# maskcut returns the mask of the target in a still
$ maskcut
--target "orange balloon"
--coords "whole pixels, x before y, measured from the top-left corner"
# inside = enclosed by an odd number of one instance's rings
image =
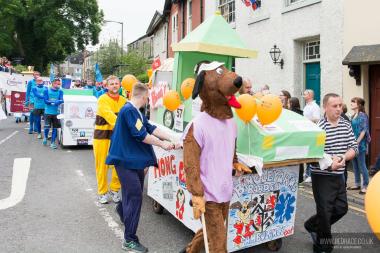
[[[235,110],[240,119],[246,123],[247,123],[253,118],[256,113],[257,109],[256,101],[254,97],[248,94],[242,94],[244,95],[240,95],[237,99],[241,106],[241,108]]]
[[[132,92],[132,89],[133,87],[138,81],[136,77],[132,75],[129,74],[124,76],[121,83],[123,88],[130,93]]]
[[[180,98],[179,93],[173,90],[169,90],[171,91],[166,92],[163,98],[163,105],[170,111],[174,111],[180,106],[181,102]]]
[[[259,99],[263,97],[264,95],[260,92],[258,92],[254,94],[253,97]]]
[[[152,75],[153,71],[152,69],[148,69],[147,72],[147,74],[149,78],[150,79]]]
[[[267,125],[272,123],[278,119],[281,114],[282,110],[282,104],[281,99],[277,96],[272,94],[268,94],[268,95],[263,96],[257,106],[257,112],[258,118],[262,125]]]
[[[380,204],[379,200],[380,192],[380,172],[377,172],[370,182],[368,186],[365,198],[365,206],[366,216],[369,224],[372,230],[378,238],[380,241],[380,214],[379,216]]]
[[[195,79],[193,78],[188,78],[184,80],[181,85],[181,93],[185,100],[189,98],[192,94],[194,87],[195,83]]]

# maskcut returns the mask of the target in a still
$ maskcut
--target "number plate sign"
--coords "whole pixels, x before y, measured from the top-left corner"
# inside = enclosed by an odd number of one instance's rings
[[[184,110],[184,106],[182,103],[181,107],[180,105],[176,111],[174,111],[175,116],[174,125],[174,130],[181,132],[183,132],[183,124]]]

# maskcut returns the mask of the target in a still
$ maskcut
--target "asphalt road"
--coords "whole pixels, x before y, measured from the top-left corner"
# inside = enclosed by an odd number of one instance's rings
[[[27,182],[25,195],[21,202],[12,207],[0,211],[0,252],[80,252],[103,253],[122,252],[121,245],[123,234],[123,228],[114,210],[114,204],[101,205],[96,202],[96,182],[93,161],[92,148],[75,148],[54,150],[43,146],[36,136],[28,135],[25,123],[17,124],[11,118],[0,122],[0,201],[11,195],[13,166],[15,158],[31,158],[30,170]],[[145,195],[138,234],[141,241],[149,248],[149,252],[165,253],[170,252],[177,252],[191,240],[193,233],[186,228],[171,215],[167,213],[160,215],[153,213],[151,200]],[[283,245],[279,252],[312,252],[312,245],[310,237],[303,228],[303,223],[315,210],[314,200],[307,190],[301,190],[298,200],[295,229],[295,234],[283,240]],[[364,214],[360,207],[351,207],[349,213],[332,228],[335,233],[371,233],[368,225]],[[379,252],[380,248],[378,243],[361,249],[337,249],[333,252]],[[259,246],[243,252],[269,252],[265,246]]]

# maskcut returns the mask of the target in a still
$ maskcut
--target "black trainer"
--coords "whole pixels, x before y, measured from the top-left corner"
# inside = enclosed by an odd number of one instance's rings
[[[304,225],[305,230],[309,233],[312,239],[314,245],[317,245],[318,244],[317,233],[313,231],[306,226],[306,222]]]
[[[146,253],[148,252],[148,248],[147,248],[140,243],[138,242],[132,241],[128,242],[124,241],[122,245],[122,249],[129,252],[140,253]]]

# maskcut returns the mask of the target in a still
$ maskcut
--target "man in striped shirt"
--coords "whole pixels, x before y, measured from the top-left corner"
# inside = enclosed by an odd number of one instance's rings
[[[313,248],[314,252],[331,252],[333,249],[331,230],[331,225],[341,219],[347,212],[348,208],[344,174],[346,162],[353,159],[358,151],[357,143],[354,136],[350,123],[344,120],[341,116],[343,102],[339,95],[332,93],[328,93],[323,100],[323,105],[325,112],[325,117],[318,122],[319,127],[326,131],[326,142],[324,152],[331,157],[332,162],[327,169],[323,170],[319,167],[318,163],[311,165],[312,188],[316,205],[317,213],[308,219],[304,224],[305,228],[311,235],[314,243]]]

